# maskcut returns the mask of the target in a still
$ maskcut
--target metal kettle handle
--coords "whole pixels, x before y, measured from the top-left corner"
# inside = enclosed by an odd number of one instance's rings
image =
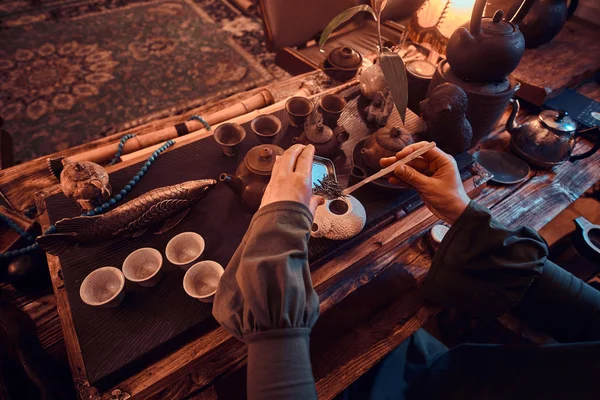
[[[572,162],[586,158],[591,156],[595,153],[600,149],[600,127],[594,127],[578,131],[575,134],[575,138],[582,136],[595,135],[595,143],[592,149],[584,153],[572,156],[568,160]]]
[[[506,17],[507,20],[512,23],[518,25],[523,20],[530,10],[535,0],[517,0],[511,7]],[[517,3],[521,4],[517,6]]]
[[[571,0],[567,10],[567,19],[571,18],[578,6],[579,0]]]

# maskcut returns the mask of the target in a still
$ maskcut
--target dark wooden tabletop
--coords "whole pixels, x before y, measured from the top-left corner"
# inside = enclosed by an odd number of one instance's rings
[[[426,208],[419,208],[408,215],[398,214],[396,222],[313,272],[313,282],[321,300],[321,317],[312,336],[312,359],[319,398],[332,398],[423,325],[438,309],[434,306],[423,304],[418,284],[427,273],[433,255],[423,240],[424,232],[438,221]],[[508,226],[527,225],[535,229],[541,228],[600,179],[600,152],[583,161],[565,164],[551,171],[533,170],[525,181],[511,186],[483,185],[489,177],[481,170],[466,185],[475,199],[492,210],[494,217]],[[215,397],[215,384],[244,364],[245,347],[221,331],[198,344],[218,348],[219,352],[197,355],[197,347],[185,346],[173,354],[184,362],[194,357],[193,369],[178,371],[173,363],[159,363],[144,377],[123,382],[119,389],[140,398],[208,398]],[[23,294],[5,284],[0,284],[1,296],[24,310],[35,320],[42,345],[50,355],[54,368],[68,370],[68,362],[54,294]],[[22,209],[30,203],[31,190],[45,187],[52,183],[42,171],[43,161],[37,160],[11,171],[0,173],[0,190],[11,192],[10,198]],[[509,136],[503,127],[506,114],[495,131],[477,147],[506,150]],[[169,118],[168,122],[156,123],[140,129],[152,129],[185,120],[185,116]],[[596,84],[582,86],[582,91],[592,97],[599,94]],[[298,87],[299,79],[282,85],[289,92]],[[533,118],[525,109],[520,118]],[[32,182],[30,192],[25,182]],[[591,147],[591,143],[584,143],[583,147]],[[408,285],[415,280],[417,285]]]

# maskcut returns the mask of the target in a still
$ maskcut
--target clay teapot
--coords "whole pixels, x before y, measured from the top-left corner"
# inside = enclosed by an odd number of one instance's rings
[[[568,0],[516,0],[511,7],[507,14],[507,18],[511,18],[511,22],[518,25],[525,39],[526,48],[535,48],[549,42],[558,34],[565,24],[568,19],[573,15],[578,5],[578,0],[571,0],[567,6]]]
[[[473,9],[470,24],[470,29],[464,26],[457,29],[449,39],[447,47],[447,60],[454,74],[467,81],[484,82],[491,82],[501,80],[509,75],[518,65],[523,55],[525,48],[525,41],[523,36],[516,25],[503,19],[503,11],[499,10],[494,14],[493,18],[482,18],[486,0],[477,0]]]
[[[516,117],[520,107],[518,100],[512,99],[511,103],[513,108],[506,125],[506,129],[511,135],[511,149],[520,157],[532,165],[544,168],[550,168],[568,161],[574,161],[586,158],[594,154],[600,147],[600,128],[596,127],[579,131],[576,131],[577,127],[575,122],[563,111],[544,110],[537,119],[523,124],[517,124]],[[587,152],[573,156],[571,155],[576,145],[576,138],[586,135],[595,136],[595,146]]]
[[[284,151],[282,148],[271,144],[264,144],[252,148],[246,155],[244,159],[237,168],[234,176],[223,172],[218,179],[226,184],[240,197],[242,202],[249,210],[254,211],[258,210],[266,187],[270,179],[273,166],[277,156],[282,155]]]
[[[322,123],[318,123],[309,126],[301,135],[292,139],[293,143],[297,143],[307,145],[312,143],[315,147],[315,154],[322,157],[329,158],[339,149],[342,143],[348,140],[349,135],[346,131],[342,131],[335,135],[332,129]]]
[[[361,151],[363,159],[366,165],[373,170],[377,171],[381,169],[380,162],[381,158],[394,156],[398,152],[408,145],[413,143],[412,135],[407,131],[399,127],[383,127],[367,138]]]

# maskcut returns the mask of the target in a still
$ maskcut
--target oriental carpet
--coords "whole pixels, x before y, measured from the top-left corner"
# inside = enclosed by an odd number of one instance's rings
[[[0,2],[0,17],[3,21],[0,36],[0,114],[5,121],[4,128],[12,134],[15,145],[15,159],[21,162],[99,138],[162,117],[179,113],[220,98],[261,85],[283,75],[272,63],[272,55],[266,51],[262,42],[262,28],[257,17],[244,15],[225,0],[165,0],[155,1],[133,0],[41,0],[34,3],[27,1]]]

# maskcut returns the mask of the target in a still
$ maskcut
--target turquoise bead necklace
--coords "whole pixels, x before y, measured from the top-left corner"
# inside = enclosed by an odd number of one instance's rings
[[[81,215],[84,216],[92,216],[104,213],[123,199],[141,179],[156,160],[160,154],[165,151],[175,143],[173,140],[169,140],[154,152],[146,161],[138,172],[125,186],[120,192],[101,205]],[[0,260],[5,259],[10,259],[36,250],[40,247],[37,243],[33,243],[23,248],[14,250],[4,253],[0,253]],[[34,237],[20,227],[6,215],[0,214],[0,219],[6,222],[10,228],[17,232],[28,242],[34,242]],[[117,152],[109,165],[115,164],[120,158],[125,142],[135,136],[129,134],[122,137],[119,143]],[[56,231],[55,225],[51,225],[43,234],[50,234]],[[32,207],[25,212],[25,215],[32,215],[36,207]]]

